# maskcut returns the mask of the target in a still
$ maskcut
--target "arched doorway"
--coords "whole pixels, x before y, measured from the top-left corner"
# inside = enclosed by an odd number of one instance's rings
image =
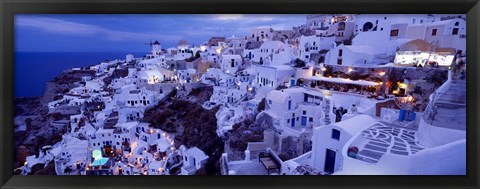
[[[373,23],[369,22],[365,23],[363,26],[363,30],[361,31],[368,31],[373,28]]]

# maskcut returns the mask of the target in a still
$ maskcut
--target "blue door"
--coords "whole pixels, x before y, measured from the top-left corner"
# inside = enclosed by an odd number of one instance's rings
[[[291,127],[294,127],[295,125],[295,118],[291,118]]]
[[[301,124],[302,126],[306,126],[307,121],[307,117],[303,116],[302,115]]]
[[[295,85],[295,80],[293,79],[291,79],[290,84],[291,87],[294,87]]]
[[[324,172],[331,173],[335,172],[334,171],[335,164],[336,152],[332,150],[328,149],[326,149],[325,163],[324,168]]]

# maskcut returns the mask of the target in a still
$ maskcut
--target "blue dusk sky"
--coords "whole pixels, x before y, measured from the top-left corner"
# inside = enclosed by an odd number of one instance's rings
[[[259,27],[271,27],[275,29],[289,29],[306,23],[306,16],[301,14],[291,15],[205,15],[198,14],[186,15],[96,15],[89,14],[75,15],[58,14],[54,15],[39,14],[15,15],[15,52],[22,52],[145,52],[149,51],[148,43],[152,40],[157,40],[162,44],[162,48],[174,47],[179,40],[184,39],[194,45],[198,45],[214,36],[221,37],[229,37],[233,35],[240,37],[249,35],[252,28]]]

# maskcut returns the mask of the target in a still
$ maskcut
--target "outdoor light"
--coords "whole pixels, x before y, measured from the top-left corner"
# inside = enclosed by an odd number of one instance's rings
[[[409,95],[407,98],[407,102],[412,102],[413,101],[413,97]]]
[[[380,72],[379,74],[380,76],[384,76],[385,74],[385,72]]]
[[[354,70],[352,68],[348,68],[348,73],[352,72]]]

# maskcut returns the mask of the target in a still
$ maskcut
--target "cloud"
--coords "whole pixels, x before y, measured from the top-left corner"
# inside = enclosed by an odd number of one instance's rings
[[[242,19],[244,16],[241,14],[216,14],[218,15],[213,15],[213,18],[219,20],[235,20]]]
[[[291,28],[295,25],[289,24],[273,24],[271,25],[266,25],[256,26],[259,28],[273,28],[275,30],[286,30],[293,29]]]
[[[17,16],[15,22],[15,26],[22,27],[31,27],[42,30],[48,32],[59,34],[69,35],[86,36],[90,36],[95,35],[111,41],[120,41],[143,40],[158,39],[172,41],[179,41],[182,37],[178,35],[172,35],[138,32],[134,32],[115,30],[106,28],[99,26],[68,21],[63,20],[54,18],[50,18],[29,16]]]

